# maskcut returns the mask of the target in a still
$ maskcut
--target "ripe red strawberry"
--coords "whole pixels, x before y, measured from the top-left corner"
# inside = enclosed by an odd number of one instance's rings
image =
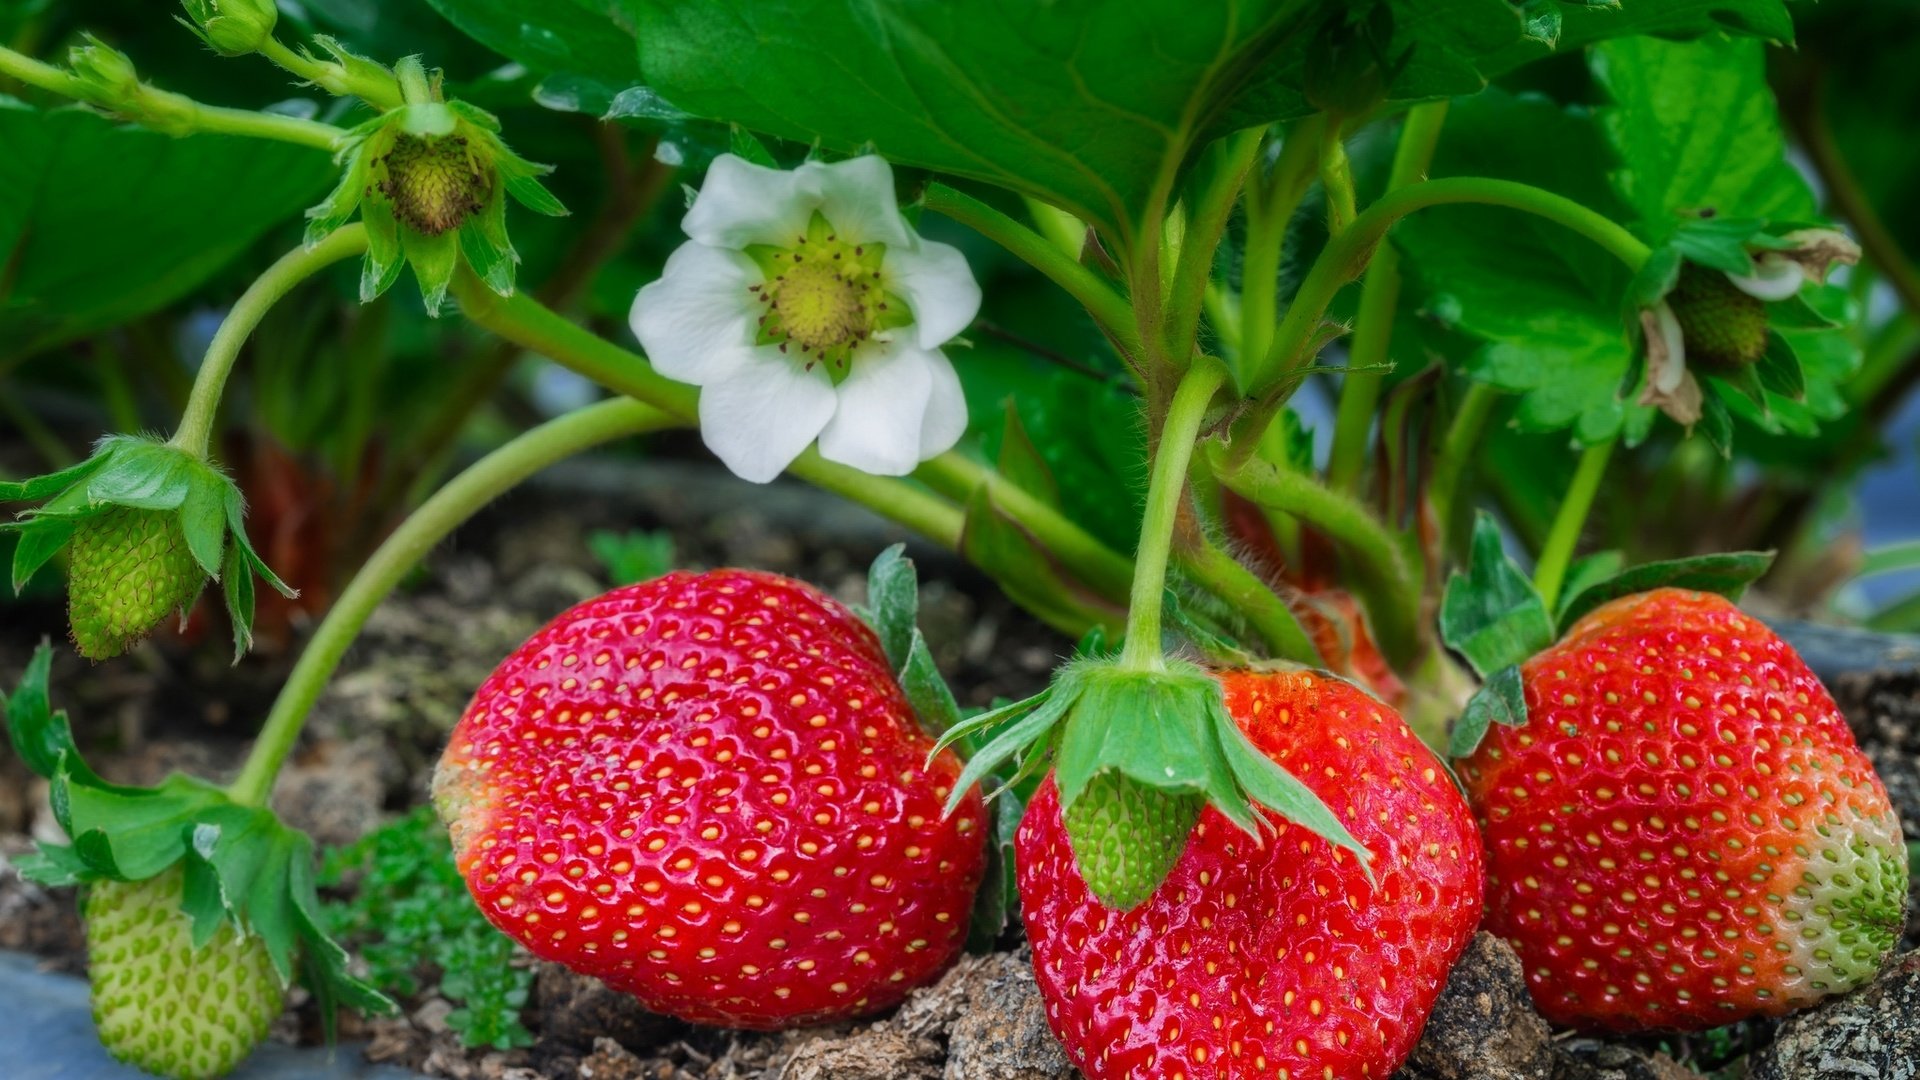
[[[1050,1025],[1089,1080],[1203,1080],[1216,1077],[1387,1078],[1410,1053],[1447,975],[1480,921],[1482,885],[1480,842],[1468,809],[1441,766],[1393,711],[1350,684],[1309,672],[1223,674],[1227,708],[1253,743],[1319,795],[1372,855],[1376,885],[1349,854],[1268,812],[1272,832],[1258,845],[1210,806],[1204,811],[1184,853],[1154,895],[1130,912],[1112,911],[1094,899],[1075,866],[1051,778],[1042,785],[1021,823],[1016,840],[1023,914]]]
[[[1537,1007],[1555,1023],[1590,1029],[1699,1029],[1787,1011],[1867,981],[1900,932],[1907,864],[1895,812],[1832,700],[1790,646],[1720,596],[1663,588],[1613,601],[1579,620],[1561,641],[1523,665],[1527,723],[1493,730],[1460,770],[1485,833],[1489,866],[1488,928],[1510,940],[1522,960]]]
[[[435,795],[470,891],[493,922],[537,954],[636,995],[648,1008],[694,1022],[763,1029],[841,1019],[887,1008],[949,966],[964,942],[973,897],[984,872],[984,813],[976,790],[949,819],[941,811],[961,764],[944,752],[924,769],[932,741],[920,731],[873,633],[842,606],[804,584],[762,573],[723,570],[700,574],[681,572],[609,593],[565,612],[502,663],[479,691],[455,730],[436,777]]]

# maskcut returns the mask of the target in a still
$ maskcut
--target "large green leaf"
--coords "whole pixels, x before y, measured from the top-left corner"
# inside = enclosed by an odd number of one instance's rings
[[[1620,0],[1616,3],[1590,3],[1583,0],[1532,0],[1525,6],[1529,22],[1544,20],[1558,32],[1549,42],[1544,34],[1521,39],[1478,59],[1481,72],[1490,77],[1551,54],[1569,52],[1603,40],[1651,34],[1672,39],[1690,39],[1717,32],[1785,43],[1794,39],[1794,25],[1784,0]]]
[[[549,0],[535,5],[519,0],[428,0],[432,7],[465,33],[495,51],[546,77],[536,98],[571,111],[605,112],[617,94],[641,82],[631,22],[619,0]]]
[[[332,170],[325,154],[311,149],[236,137],[204,135],[181,139],[119,124],[79,108],[39,111],[0,95],[0,268],[0,358],[29,353],[147,313],[189,293],[280,221],[293,220],[320,192]]]
[[[1570,429],[1582,442],[1593,443],[1624,432],[1636,441],[1650,426],[1652,412],[1623,398],[1622,385],[1634,358],[1623,309],[1628,274],[1616,258],[1553,222],[1501,208],[1447,205],[1426,210],[1404,221],[1393,233],[1413,285],[1407,297],[1432,317],[1483,342],[1464,362],[1468,375],[1521,396],[1514,422],[1530,432]],[[1490,90],[1456,103],[1450,114],[1432,168],[1433,175],[1479,175],[1522,181],[1553,190],[1613,217],[1625,216],[1604,178],[1614,159],[1591,115],[1540,99]]]
[[[1775,102],[1765,80],[1764,46],[1758,41],[1709,38],[1687,44],[1634,37],[1608,42],[1594,49],[1591,68],[1613,104],[1601,111],[1602,125],[1623,162],[1613,178],[1620,195],[1639,217],[1642,234],[1653,243],[1663,242],[1679,222],[1708,210],[1721,217],[1805,220],[1817,211],[1807,183],[1787,160]]]
[[[959,0],[907,3],[896,0],[765,0],[747,5],[625,0],[634,11],[647,83],[683,110],[796,140],[851,152],[869,143],[894,161],[977,178],[1047,199],[1133,243],[1142,217],[1170,195],[1178,170],[1200,138],[1216,131],[1237,96],[1303,25],[1316,5],[1306,0],[1241,0],[1198,4],[1183,0]]]

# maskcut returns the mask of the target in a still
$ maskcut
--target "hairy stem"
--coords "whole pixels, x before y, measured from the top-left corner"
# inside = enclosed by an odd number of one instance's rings
[[[1290,608],[1265,582],[1212,541],[1202,537],[1199,541],[1181,546],[1175,555],[1179,565],[1193,580],[1236,610],[1260,636],[1270,653],[1278,658],[1319,666],[1324,662],[1315,645]]]
[[[398,80],[391,74],[370,63],[352,66],[317,58],[303,51],[297,52],[269,36],[259,48],[260,55],[292,74],[331,94],[340,97],[357,97],[382,112],[399,106],[405,102]]]
[[[1346,372],[1343,378],[1328,472],[1329,481],[1336,489],[1352,493],[1356,491],[1385,374],[1367,369],[1387,363],[1401,284],[1397,250],[1389,244],[1376,253],[1365,272]],[[1387,183],[1388,193],[1420,181],[1429,165],[1449,103],[1444,99],[1415,106],[1409,110],[1402,128]]]
[[[295,286],[336,262],[362,253],[368,244],[364,227],[356,222],[335,230],[312,248],[298,247],[279,259],[255,280],[232,306],[210,342],[195,379],[193,388],[171,445],[203,459],[208,455],[210,437],[227,379],[243,345],[269,310]]]
[[[280,767],[293,747],[309,713],[346,652],[374,610],[436,544],[487,504],[537,471],[590,448],[619,438],[674,426],[680,422],[663,411],[630,399],[615,399],[567,414],[526,432],[480,459],[428,499],[378,547],[325,616],[281,689],[243,767],[228,792],[241,805],[264,806]]]
[[[1616,441],[1609,439],[1584,449],[1541,551],[1534,575],[1534,583],[1550,611],[1555,608],[1574,551],[1591,509]]]
[[[1453,536],[1453,525],[1458,515],[1456,503],[1472,452],[1478,443],[1500,391],[1488,384],[1476,381],[1469,384],[1442,439],[1434,464],[1429,489],[1429,499],[1442,542]]]
[[[1120,662],[1124,669],[1161,672],[1165,667],[1161,641],[1161,621],[1167,568],[1174,530],[1187,482],[1187,473],[1207,410],[1225,378],[1225,368],[1215,359],[1202,356],[1182,377],[1169,404],[1154,457],[1130,593],[1124,650]]]

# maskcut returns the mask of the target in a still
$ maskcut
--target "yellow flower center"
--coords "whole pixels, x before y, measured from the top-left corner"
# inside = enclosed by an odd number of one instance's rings
[[[765,282],[749,287],[766,309],[758,319],[757,343],[777,345],[809,366],[823,362],[836,384],[848,375],[854,350],[880,331],[911,323],[911,311],[905,303],[885,290],[880,274],[886,248],[880,244],[853,244],[842,241],[823,215],[815,212],[807,230],[791,247],[755,245],[745,252],[764,270]]]
[[[871,287],[864,288],[859,276],[839,272],[830,264],[815,260],[801,262],[783,275],[770,290],[772,307],[789,338],[805,351],[818,352],[857,342],[873,332],[864,295]]]

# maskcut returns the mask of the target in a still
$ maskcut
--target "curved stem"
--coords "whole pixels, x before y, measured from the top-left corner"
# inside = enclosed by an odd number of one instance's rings
[[[232,306],[209,344],[178,428],[170,444],[203,459],[207,456],[210,436],[224,387],[242,346],[268,311],[295,286],[331,264],[363,252],[368,244],[364,227],[356,222],[338,229],[311,248],[299,247],[283,256],[256,279]]]
[[[1213,167],[1209,183],[1195,194],[1176,263],[1168,304],[1166,340],[1170,358],[1177,364],[1184,364],[1193,352],[1205,296],[1219,242],[1262,141],[1264,128],[1253,128],[1229,137],[1208,153]]]
[[[924,200],[927,208],[976,230],[1049,278],[1080,302],[1129,357],[1141,356],[1141,343],[1133,314],[1124,299],[1095,274],[1044,237],[997,210],[965,194],[940,184],[929,185]]]
[[[1231,466],[1223,447],[1211,449],[1209,462],[1223,485],[1259,505],[1295,515],[1324,532],[1352,559],[1356,591],[1364,602],[1386,659],[1400,667],[1416,657],[1420,647],[1420,585],[1392,532],[1354,498],[1324,486],[1305,474],[1276,468],[1259,458]]]
[[[290,752],[315,702],[370,615],[432,548],[484,506],[532,474],[594,446],[627,436],[677,425],[676,418],[640,402],[620,398],[578,410],[526,432],[477,461],[419,507],[374,552],[325,616],[281,689],[243,767],[228,790],[234,800],[248,806],[264,805],[279,769]]]
[[[1367,268],[1359,300],[1347,371],[1343,378],[1328,472],[1329,483],[1337,489],[1351,493],[1356,491],[1384,377],[1381,372],[1361,370],[1387,363],[1401,284],[1397,250],[1389,244],[1377,252]],[[1415,105],[1406,113],[1387,183],[1387,192],[1397,191],[1420,180],[1429,165],[1447,112],[1447,99]]]
[[[1309,358],[1302,355],[1336,292],[1363,270],[1372,252],[1393,224],[1412,212],[1432,206],[1467,203],[1504,206],[1555,221],[1600,245],[1636,271],[1651,251],[1625,228],[1593,210],[1564,196],[1524,183],[1479,177],[1455,177],[1416,183],[1384,196],[1356,217],[1352,225],[1331,240],[1316,259],[1303,282],[1252,382],[1256,388],[1284,378]]]
[[[269,35],[259,49],[260,55],[287,71],[335,96],[360,98],[375,108],[383,111],[400,106],[404,100],[397,79],[370,61],[351,65],[318,59],[304,52],[296,52]]]
[[[697,423],[698,390],[660,375],[643,357],[604,339],[562,317],[524,292],[501,298],[462,265],[451,286],[462,312],[474,323],[613,390],[648,403],[689,424]],[[873,476],[824,460],[811,448],[788,468],[791,473],[877,511],[951,549],[958,547],[965,518],[960,508],[931,492],[891,478]]]
[[[1133,562],[1100,541],[1055,509],[993,470],[953,451],[926,461],[914,473],[915,478],[959,503],[967,504],[982,487],[990,501],[1020,523],[1040,544],[1083,577],[1087,584],[1116,601],[1125,597],[1133,577]]]
[[[1158,671],[1165,669],[1160,634],[1166,572],[1175,523],[1186,486],[1188,469],[1208,406],[1225,379],[1225,368],[1216,360],[1203,356],[1183,375],[1169,405],[1154,457],[1131,589],[1125,643],[1119,666],[1127,670]]]
[[[1429,486],[1429,499],[1443,544],[1453,535],[1453,526],[1457,513],[1455,504],[1472,450],[1478,443],[1500,391],[1489,384],[1476,381],[1470,383],[1458,406],[1437,453]]]
[[[1589,514],[1616,440],[1610,439],[1587,448],[1582,454],[1540,553],[1534,576],[1534,583],[1550,611],[1555,608],[1574,551]]]
[[[63,70],[0,46],[0,74],[15,78],[20,82],[109,111],[123,118],[178,136],[197,133],[225,134],[287,142],[330,152],[335,149],[342,130],[326,123],[295,117],[204,104],[185,96],[141,83],[122,96],[103,95],[98,87]]]

